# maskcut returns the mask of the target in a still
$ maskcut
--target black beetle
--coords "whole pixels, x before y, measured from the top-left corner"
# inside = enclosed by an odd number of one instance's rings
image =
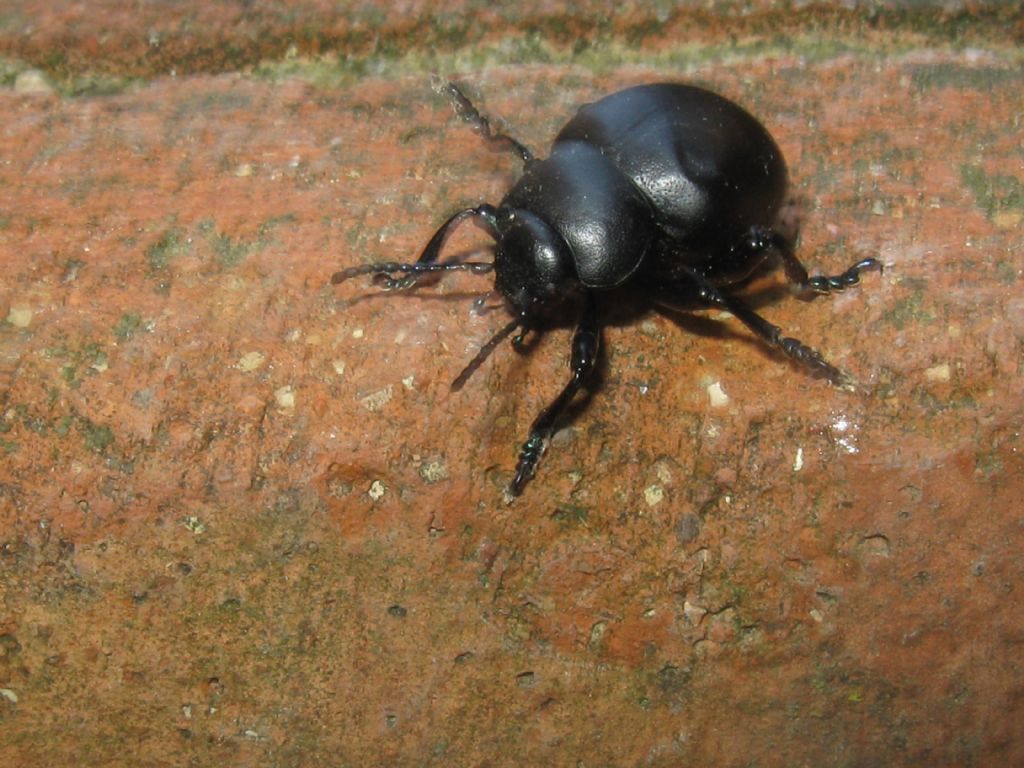
[[[451,385],[457,391],[497,345],[518,329],[512,344],[521,349],[527,332],[542,332],[562,312],[574,307],[578,318],[571,346],[571,378],[556,398],[537,416],[521,449],[510,493],[517,495],[532,476],[559,417],[594,371],[599,351],[604,306],[637,298],[668,309],[718,308],[728,311],[766,342],[838,386],[850,385],[846,376],[814,350],[787,336],[727,290],[747,280],[769,257],[781,262],[789,281],[810,292],[829,293],[857,284],[862,270],[882,267],[876,259],[864,258],[839,275],[810,277],[794,253],[795,233],[785,233],[778,223],[787,196],[787,169],[780,149],[761,123],[738,105],[715,93],[689,85],[663,83],[630,87],[582,107],[556,137],[548,159],[536,159],[527,147],[507,134],[496,132],[456,85],[443,83],[459,114],[493,145],[514,150],[524,161],[524,173],[497,207],[485,204],[455,212],[433,235],[416,263],[377,263],[352,267],[333,274],[334,285],[357,275],[375,274],[388,289],[409,288],[427,273],[456,270],[495,274],[494,283],[514,318],[491,338]],[[452,228],[469,217],[479,223],[496,241],[493,262],[436,262]]]

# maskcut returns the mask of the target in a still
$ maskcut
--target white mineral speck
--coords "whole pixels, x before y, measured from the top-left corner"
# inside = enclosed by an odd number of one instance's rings
[[[262,366],[266,358],[264,354],[257,351],[253,351],[245,354],[241,357],[236,365],[241,371],[250,372],[256,370]]]
[[[708,385],[706,389],[709,399],[711,407],[716,408],[725,407],[729,402],[729,398],[719,381],[715,381]]]
[[[392,399],[393,389],[390,384],[382,389],[376,391],[360,399],[360,403],[368,410],[372,412],[376,412],[381,411],[388,402]]]
[[[376,501],[383,497],[387,490],[386,485],[379,480],[374,480],[371,484],[368,490],[368,494],[372,500]]]
[[[293,388],[289,384],[275,390],[274,395],[276,402],[280,408],[288,410],[294,408],[296,400]]]

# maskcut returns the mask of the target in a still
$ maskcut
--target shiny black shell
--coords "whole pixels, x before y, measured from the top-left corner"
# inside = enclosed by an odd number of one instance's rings
[[[564,238],[573,256],[580,283],[591,289],[610,289],[627,281],[647,259],[659,262],[647,268],[669,273],[673,260],[698,270],[710,279],[726,281],[742,270],[749,258],[738,246],[751,231],[772,229],[785,199],[788,173],[780,148],[759,121],[737,104],[715,93],[691,85],[660,83],[627,88],[582,107],[555,138],[549,158],[528,162],[523,175],[502,201],[501,207],[534,211]]]

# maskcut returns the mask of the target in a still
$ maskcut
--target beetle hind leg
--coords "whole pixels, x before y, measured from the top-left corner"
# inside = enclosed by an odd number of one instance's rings
[[[842,388],[851,388],[852,382],[848,375],[828,362],[820,353],[795,338],[784,336],[782,330],[762,317],[740,300],[719,293],[718,297],[723,300],[714,304],[728,311],[742,321],[746,326],[769,344],[783,352],[786,356],[807,368],[813,373],[822,376],[835,386]]]
[[[783,335],[782,329],[766,320],[741,300],[724,293],[697,272],[686,270],[690,279],[683,284],[667,286],[658,292],[658,301],[664,306],[675,309],[681,308],[675,298],[679,295],[690,297],[696,296],[705,306],[728,311],[765,342],[784,353],[788,357],[838,387],[848,389],[853,388],[853,382],[848,375],[830,363],[818,352],[797,339]]]

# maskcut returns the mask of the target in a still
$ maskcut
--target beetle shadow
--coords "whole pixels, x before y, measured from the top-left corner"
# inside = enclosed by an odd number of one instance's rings
[[[344,309],[356,306],[365,302],[381,299],[386,300],[394,300],[400,297],[407,299],[414,297],[419,300],[450,302],[462,302],[471,303],[486,295],[488,291],[475,292],[461,291],[443,294],[437,293],[423,293],[415,289],[406,289],[401,291],[389,290],[382,290],[375,292],[362,293],[347,299],[339,299],[339,306]],[[417,285],[417,289],[423,287]]]

